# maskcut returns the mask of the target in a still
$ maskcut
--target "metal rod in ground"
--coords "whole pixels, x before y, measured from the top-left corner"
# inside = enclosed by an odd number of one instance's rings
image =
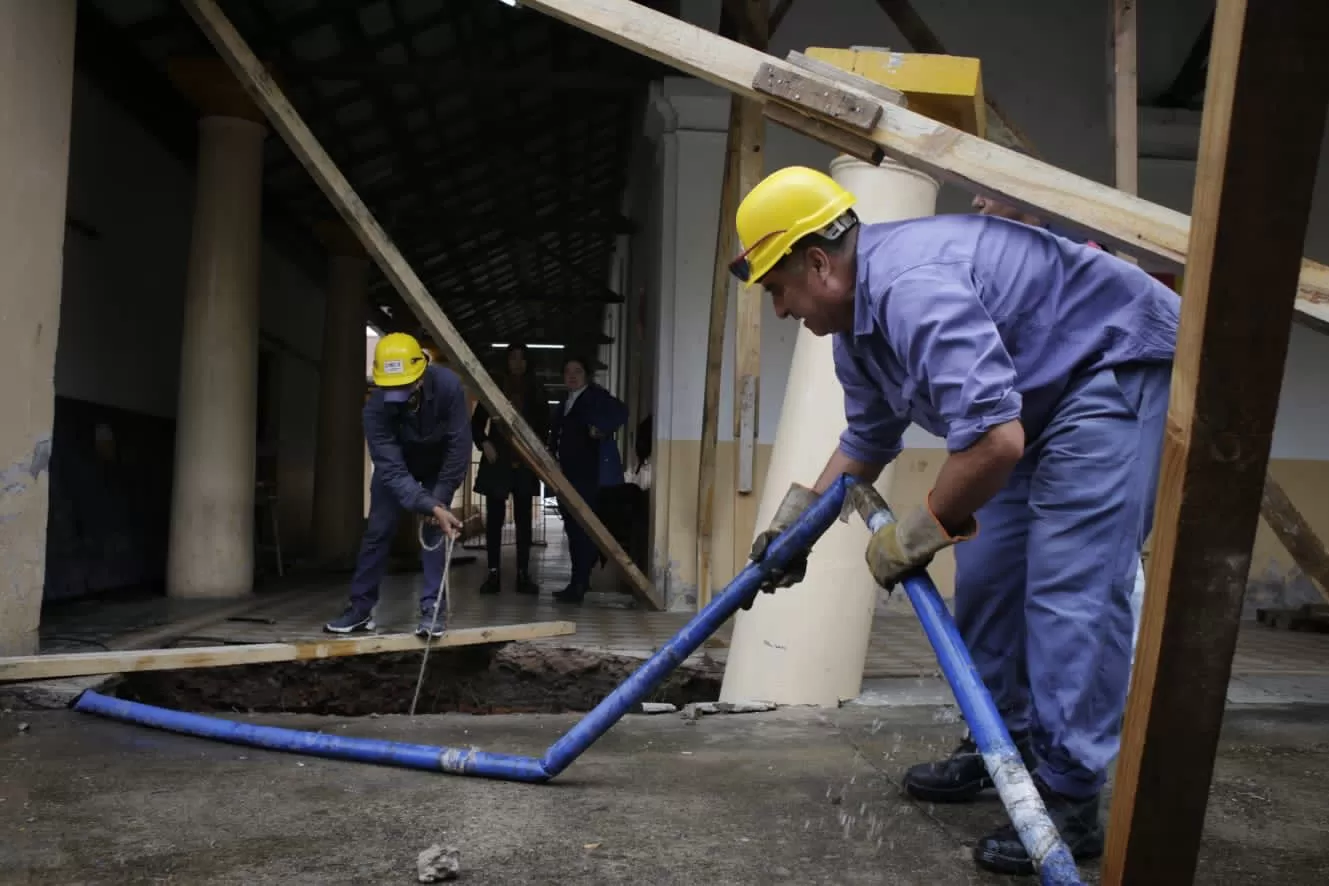
[[[842,477],[782,535],[770,545],[762,562],[748,566],[662,648],[547,750],[543,760],[476,750],[410,744],[255,725],[153,706],[85,691],[73,702],[72,709],[113,719],[204,738],[314,756],[524,782],[545,782],[563,770],[630,710],[643,700],[757,590],[766,573],[784,566],[791,557],[812,546],[840,514],[851,481]]]
[[[790,558],[810,548],[840,515],[851,480],[847,475],[841,477],[780,536],[770,545],[761,562],[751,563],[646,662],[630,675],[608,696],[550,747],[542,760],[551,777],[561,772],[628,711],[646,698],[668,674],[680,665],[755,593],[770,570],[784,566]]]
[[[1081,883],[1074,859],[1047,813],[1045,805],[979,673],[953,619],[934,583],[924,570],[904,577],[901,582],[920,620],[1012,822],[1046,886],[1077,886]],[[851,493],[861,514],[873,532],[895,519],[879,494],[868,484],[858,484]]]

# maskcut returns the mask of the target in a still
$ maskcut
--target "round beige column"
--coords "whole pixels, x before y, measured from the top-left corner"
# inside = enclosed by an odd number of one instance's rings
[[[0,656],[36,654],[45,578],[49,484],[54,407],[56,354],[62,293],[75,48],[76,9],[73,0],[0,3],[0,186],[0,267],[5,268],[0,300],[0,352],[4,355],[5,369],[0,378],[0,558],[5,573],[0,585]]]
[[[836,522],[813,548],[804,582],[772,594],[760,594],[750,610],[738,612],[720,694],[722,701],[762,700],[785,704],[832,706],[859,694],[878,590],[863,557],[869,537],[866,527],[855,516],[848,524]],[[756,522],[757,532],[766,528],[791,482],[813,485],[846,425],[842,390],[834,372],[831,337],[817,337],[800,325],[769,467],[764,481]],[[857,197],[856,211],[866,224],[934,215],[938,184],[934,179],[888,160],[878,167],[842,155],[831,163],[831,176]],[[890,466],[875,485],[884,494],[890,489]]]
[[[252,591],[260,273],[262,154],[266,128],[250,120],[226,116],[206,116],[201,119],[193,227],[186,288],[177,415],[174,482],[167,571],[168,595],[175,597],[241,597]]]
[[[363,499],[365,464],[361,414],[365,391],[365,322],[369,261],[350,232],[340,225],[319,231],[329,249],[329,274],[321,357],[317,447],[315,471],[313,527],[315,550],[319,561],[326,567],[341,568],[353,565],[363,525]]]

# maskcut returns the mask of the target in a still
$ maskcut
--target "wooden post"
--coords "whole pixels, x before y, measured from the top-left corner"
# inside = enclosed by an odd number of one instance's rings
[[[737,248],[734,219],[740,199],[761,179],[764,126],[761,103],[732,96],[730,110],[708,333],[699,478],[697,529],[697,604],[699,609],[711,601],[714,539],[714,505],[719,403],[728,297],[734,281],[727,268]],[[760,371],[760,291],[737,286],[734,438],[738,454],[737,473],[739,492],[751,492],[755,452],[756,414]],[[744,38],[760,49],[765,49],[767,18],[762,0],[744,0],[727,4]],[[737,501],[733,521],[735,529],[742,524]]]
[[[565,477],[544,444],[507,399],[437,303],[274,81],[213,0],[183,0],[185,7],[233,72],[377,263],[383,273],[465,380],[470,382],[490,412],[510,429],[514,448],[542,479],[562,496],[570,513],[588,532],[600,548],[629,578],[629,588],[639,601],[653,610],[664,609],[658,593]]]
[[[1138,144],[1137,17],[1136,0],[1110,0],[1112,7],[1112,123],[1115,151],[1115,187],[1131,194],[1138,194]]]
[[[739,201],[738,188],[739,125],[741,102],[736,96],[731,99],[726,146],[725,167],[722,185],[708,332],[698,482],[697,523],[697,605],[699,610],[710,602],[714,514],[714,492],[718,435],[718,415],[730,276],[726,267],[734,254],[736,237],[732,221]]]
[[[1193,879],[1280,393],[1299,268],[1329,94],[1329,5],[1320,0],[1218,0],[1208,75],[1180,327],[1158,495],[1155,537],[1102,867],[1103,884],[1190,883]]]
[[[733,518],[735,545],[747,550],[758,503],[753,495],[756,449],[760,400],[762,288],[736,285],[736,345],[734,373],[734,425],[736,485]],[[764,172],[764,120],[761,102],[741,101],[739,125],[739,200],[745,197],[760,181]],[[765,50],[768,38],[767,0],[745,0],[746,13],[759,49]]]

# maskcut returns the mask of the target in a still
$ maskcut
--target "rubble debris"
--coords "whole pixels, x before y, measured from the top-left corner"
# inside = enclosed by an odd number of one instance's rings
[[[417,860],[418,883],[435,883],[457,879],[461,871],[459,849],[441,844],[434,844],[419,853]]]
[[[741,701],[739,702],[697,702],[686,705],[680,715],[686,720],[695,721],[705,714],[741,714],[767,712],[776,710],[778,706],[774,703],[761,701]]]
[[[678,708],[675,704],[656,702],[644,702],[640,704],[640,713],[645,714],[651,714],[672,713],[677,712]]]

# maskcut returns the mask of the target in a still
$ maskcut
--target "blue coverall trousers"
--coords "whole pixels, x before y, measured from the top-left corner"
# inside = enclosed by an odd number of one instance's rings
[[[1151,528],[1172,366],[1140,364],[1088,373],[1072,381],[1047,427],[1031,442],[1005,488],[976,514],[980,530],[974,539],[956,545],[956,623],[1009,730],[1030,730],[1039,762],[1036,774],[1053,790],[1068,797],[1089,798],[1101,790],[1108,765],[1117,754],[1131,664],[1133,619],[1130,601],[1140,549]]]
[[[403,509],[386,486],[371,479],[370,494],[370,508],[366,529],[362,539],[351,587],[351,603],[357,613],[366,614],[372,611],[379,599],[379,585],[388,567],[390,552]],[[420,598],[420,611],[432,614],[442,579],[446,545],[439,545],[435,551],[421,549],[421,562],[424,574]]]

